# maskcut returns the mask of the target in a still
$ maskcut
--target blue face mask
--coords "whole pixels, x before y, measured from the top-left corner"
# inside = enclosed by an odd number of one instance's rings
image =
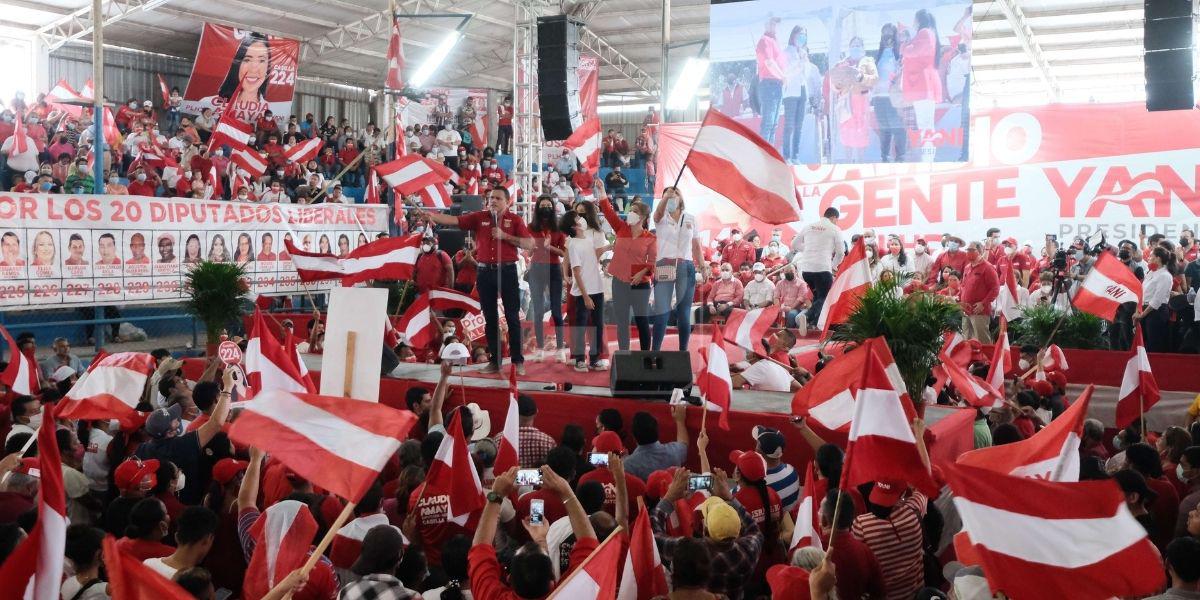
[[[849,50],[848,55],[851,59],[856,60],[861,60],[865,55],[863,47],[850,47]]]
[[[49,191],[52,189],[53,185],[51,182],[43,182],[40,187],[44,191]]]
[[[677,210],[679,205],[678,198],[673,197],[667,200],[667,208],[668,212],[673,212]]]
[[[796,38],[795,37],[797,46],[803,46],[807,45],[807,34],[798,34]]]

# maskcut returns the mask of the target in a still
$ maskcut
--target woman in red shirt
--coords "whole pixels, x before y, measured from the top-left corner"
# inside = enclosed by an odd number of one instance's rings
[[[558,229],[553,199],[548,195],[539,196],[530,229],[535,240],[529,267],[529,277],[534,335],[539,349],[552,350],[565,347],[562,308],[562,258],[566,253],[566,236]],[[547,300],[555,328],[556,344],[545,344],[543,319]]]
[[[902,49],[903,61],[901,79],[904,99],[912,104],[916,126],[921,144],[922,162],[933,162],[935,147],[933,142],[936,104],[942,100],[941,78],[937,68],[941,47],[934,18],[928,10],[922,9],[915,12],[914,23],[915,35]]]
[[[356,160],[359,154],[359,150],[356,142],[348,140],[339,152],[339,161],[343,168]],[[358,187],[358,175],[361,165],[359,165],[347,172],[343,178],[350,187]]]
[[[641,349],[650,349],[649,302],[657,251],[656,237],[645,228],[649,215],[649,208],[641,202],[631,202],[624,221],[613,207],[606,194],[602,192],[600,205],[606,219],[616,234],[616,241],[613,248],[613,258],[608,267],[609,274],[613,277],[612,300],[616,323],[619,350],[628,350],[630,343],[630,311],[637,329]]]

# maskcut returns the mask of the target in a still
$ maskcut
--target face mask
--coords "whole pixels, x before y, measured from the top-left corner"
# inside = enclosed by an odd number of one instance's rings
[[[798,34],[796,38],[795,37],[797,47],[801,47],[807,45],[807,34]]]
[[[142,182],[146,181],[147,177],[145,173],[138,173],[136,177],[137,181]]]
[[[667,210],[670,212],[675,212],[679,207],[679,202],[677,198],[671,197],[667,202]]]
[[[787,281],[793,281],[795,278],[795,274],[793,273],[786,273],[784,276]]]
[[[429,253],[432,249],[432,245],[430,244],[422,244],[421,248],[422,252],[427,253]]]
[[[1182,482],[1186,482],[1188,477],[1185,477],[1185,472],[1184,468],[1182,464],[1177,464],[1176,471],[1177,479]]]
[[[177,493],[184,489],[186,482],[186,478],[185,474],[180,470],[173,484],[173,492]]]
[[[1113,448],[1119,451],[1122,449],[1123,443],[1121,438],[1119,434],[1114,436],[1112,443]]]
[[[41,184],[41,189],[44,191],[50,191],[54,185],[50,182],[46,182]]]
[[[947,250],[950,251],[955,251],[959,250],[960,246],[959,243],[951,241],[947,243]]]
[[[632,212],[627,214],[626,220],[629,226],[635,226],[641,222],[641,215],[635,212]]]
[[[67,125],[67,129],[72,131],[75,130],[76,126],[74,123],[68,123]]]
[[[740,242],[742,239],[742,235],[740,234],[733,234],[731,238],[733,242]]]
[[[1045,295],[1045,294],[1049,294],[1051,290],[1051,286],[1049,285],[1044,285],[1040,286],[1040,288],[1041,292]]]
[[[115,176],[109,178],[108,182],[111,184],[118,184],[119,179]]]
[[[415,233],[422,233],[426,230],[424,226],[418,226],[413,229],[414,234]]]
[[[1005,247],[1004,250],[1004,254],[1007,256],[1012,256],[1015,252],[1015,248],[1009,247]]]
[[[246,194],[239,194],[238,199],[243,201],[248,200],[248,195]]]
[[[864,49],[860,47],[849,47],[849,57],[853,60],[861,60],[864,56]]]
[[[1130,252],[1126,250],[1121,250],[1118,254],[1118,258],[1122,261],[1126,261],[1130,260],[1131,256]]]
[[[127,106],[132,109],[136,109],[137,107],[137,106],[136,102],[132,102]]]
[[[925,254],[926,252],[926,247],[922,245],[918,245],[914,247],[914,252],[919,255]]]
[[[40,412],[30,417],[29,426],[34,429],[39,429],[43,421],[44,412]]]
[[[756,273],[753,277],[756,282],[761,282],[765,279],[765,275],[761,273],[757,274]]]
[[[1074,258],[1078,261],[1082,261],[1084,257],[1084,253],[1081,251],[1076,251],[1074,254]]]
[[[732,271],[723,271],[725,270],[721,271],[721,279],[726,280],[728,280],[732,278]]]
[[[1027,371],[1030,367],[1029,361],[1021,358],[1018,362],[1018,366],[1021,371]]]

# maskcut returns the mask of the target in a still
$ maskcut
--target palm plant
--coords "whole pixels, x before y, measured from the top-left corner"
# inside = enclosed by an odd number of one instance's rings
[[[248,291],[248,286],[245,280],[246,273],[242,265],[234,263],[222,263],[205,261],[197,264],[186,273],[184,279],[184,286],[189,296],[184,308],[192,315],[204,323],[207,336],[208,347],[211,351],[219,340],[222,330],[231,323],[235,323],[244,313],[244,297]]]
[[[1081,311],[1073,311],[1064,317],[1064,312],[1052,306],[1035,306],[1025,308],[1020,319],[1013,321],[1010,327],[1011,337],[1017,344],[1043,347],[1052,343],[1064,348],[1087,349],[1106,349],[1108,345],[1104,332],[1104,321],[1098,317]]]
[[[920,291],[904,296],[898,293],[897,284],[892,281],[880,281],[869,288],[859,300],[858,304],[845,322],[834,328],[830,339],[840,342],[861,343],[868,339],[881,336],[885,339],[894,358],[908,393],[920,415],[922,394],[934,366],[940,362],[938,355],[943,344],[944,332],[960,330],[962,315],[960,307],[938,295]]]

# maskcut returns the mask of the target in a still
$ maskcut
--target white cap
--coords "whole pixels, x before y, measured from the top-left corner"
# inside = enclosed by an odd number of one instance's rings
[[[491,430],[490,413],[482,408],[476,403],[473,402],[466,405],[471,414],[474,429],[470,441],[475,442],[480,440],[488,436]]]
[[[765,271],[765,266],[762,262],[757,262],[753,264],[752,269],[753,272],[761,272]]]
[[[148,107],[152,107],[153,105],[152,101],[150,100],[146,100],[145,102],[144,100],[143,106]]]
[[[76,375],[76,370],[67,365],[62,365],[52,374],[51,378],[55,383],[67,380],[72,376]]]

